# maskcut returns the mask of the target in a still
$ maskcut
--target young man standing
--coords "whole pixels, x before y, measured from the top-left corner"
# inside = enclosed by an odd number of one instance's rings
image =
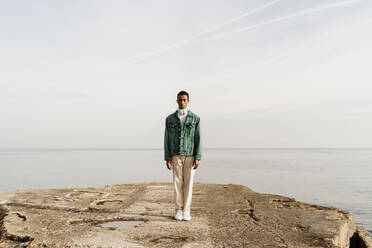
[[[166,117],[165,125],[164,144],[164,158],[168,169],[173,171],[174,197],[176,214],[174,218],[177,220],[191,220],[190,212],[192,193],[193,179],[195,171],[198,167],[201,159],[202,151],[200,125],[200,117],[191,111],[187,105],[189,102],[189,94],[185,91],[180,91],[177,96],[178,109],[174,112]]]

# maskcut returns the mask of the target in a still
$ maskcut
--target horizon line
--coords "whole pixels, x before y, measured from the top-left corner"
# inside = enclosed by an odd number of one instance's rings
[[[163,150],[163,148],[141,147],[0,147],[0,149],[78,149],[95,150],[99,149],[102,150]],[[203,148],[203,150],[237,150],[258,149],[372,149],[372,147],[205,147],[207,148]]]

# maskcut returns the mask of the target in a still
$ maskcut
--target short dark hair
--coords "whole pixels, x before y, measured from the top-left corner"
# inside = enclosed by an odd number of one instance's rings
[[[182,95],[186,95],[189,101],[189,94],[185,91],[180,91],[177,95],[177,99],[178,97],[178,96]]]

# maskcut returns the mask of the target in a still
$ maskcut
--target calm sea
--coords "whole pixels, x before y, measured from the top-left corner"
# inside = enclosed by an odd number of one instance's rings
[[[195,181],[200,182],[242,184],[257,192],[283,195],[295,198],[300,201],[327,206],[333,206],[352,212],[355,216],[357,224],[364,227],[372,234],[372,149],[325,149],[204,149],[200,166],[195,174]],[[172,172],[166,168],[162,149],[0,149],[0,193],[18,189],[58,188],[67,187],[102,187],[107,184],[111,184],[123,182],[148,182],[155,181],[172,182]]]

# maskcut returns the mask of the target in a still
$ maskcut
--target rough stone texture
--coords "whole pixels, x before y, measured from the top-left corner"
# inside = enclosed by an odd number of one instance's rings
[[[0,194],[0,201],[7,209],[7,214],[4,219],[5,234],[0,239],[0,247],[155,247],[181,247],[185,248],[202,247],[299,247],[363,247],[372,248],[372,244],[368,231],[355,225],[353,214],[340,209],[309,204],[297,201],[293,198],[277,195],[256,193],[243,185],[194,183],[191,211],[192,221],[177,221],[173,219],[175,213],[173,201],[173,190],[172,183],[150,182],[152,183],[122,183],[99,188],[76,188],[33,190],[18,190]],[[118,220],[144,220],[144,224],[121,230],[98,226],[99,223]],[[166,241],[172,238],[172,243]]]
[[[6,211],[4,207],[1,204],[0,207],[0,240],[1,238],[5,232],[5,231],[3,223],[4,219],[6,215]]]

